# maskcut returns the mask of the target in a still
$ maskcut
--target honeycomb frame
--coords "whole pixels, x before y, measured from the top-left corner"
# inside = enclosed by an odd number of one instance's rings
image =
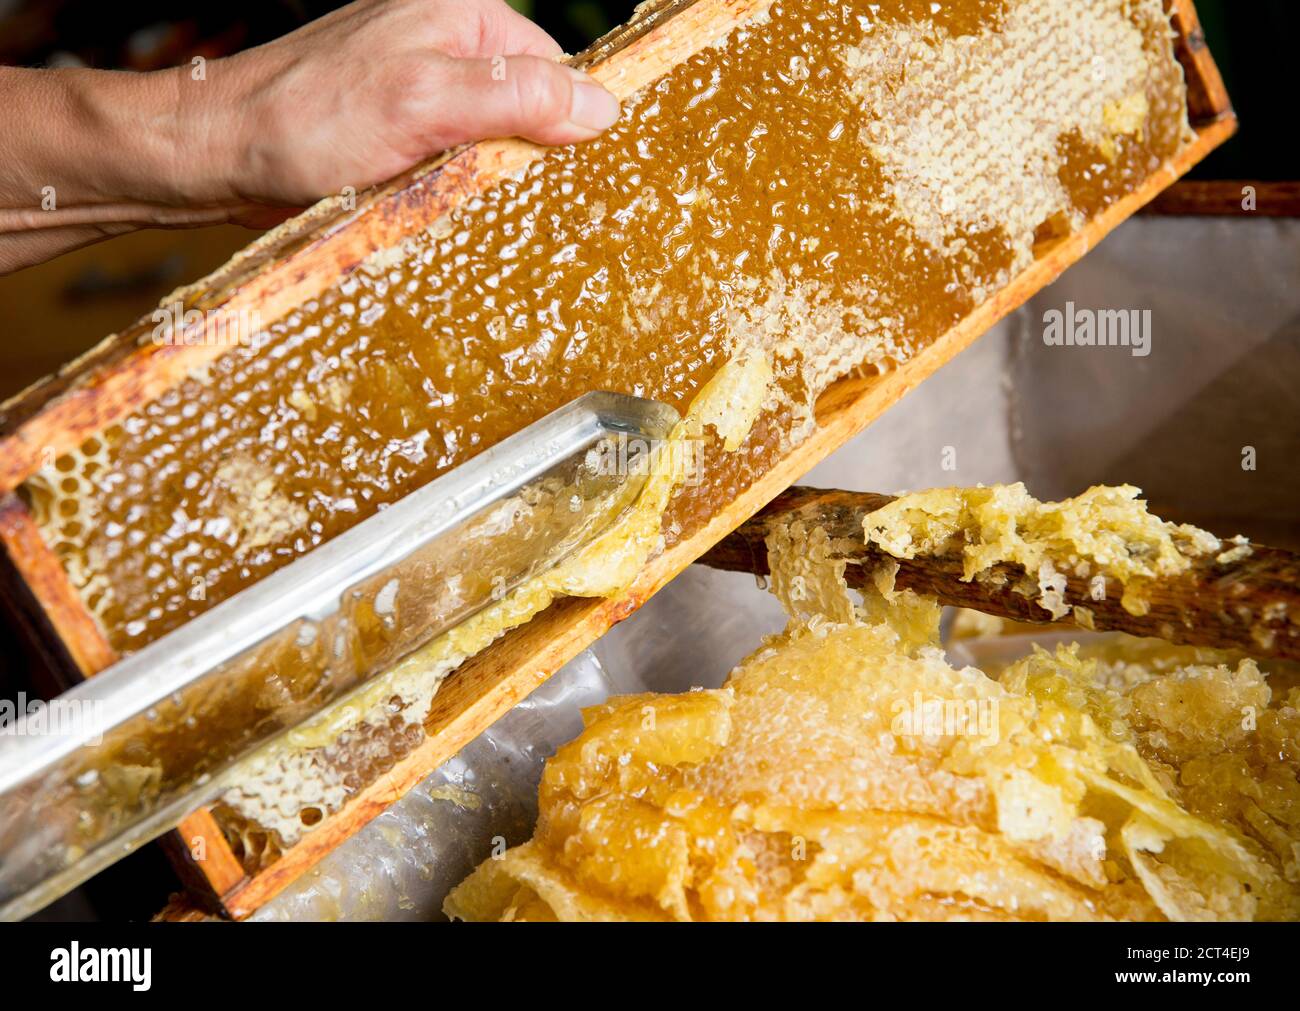
[[[847,377],[827,390],[817,402],[818,430],[698,532],[649,564],[626,593],[613,600],[564,599],[460,669],[436,697],[426,722],[427,738],[380,781],[360,793],[321,827],[260,873],[236,878],[229,860],[195,864],[207,883],[205,898],[231,917],[245,917],[382,810],[610,626],[628,615],[691,561],[1005,315],[1021,304],[1235,131],[1236,122],[1189,0],[1170,0],[1180,61],[1187,76],[1189,112],[1197,138],[1181,155],[1078,231],[1038,250],[1035,262],[969,316],[901,367],[882,376]],[[91,675],[115,659],[14,489],[41,466],[151,400],[222,351],[219,346],[154,347],[147,339],[153,321],[144,320],[0,409],[0,537],[6,564],[0,577],[10,598],[24,600],[38,639],[54,645],[71,680]],[[464,149],[422,166],[361,199],[354,211],[328,201],[249,247],[219,271],[180,294],[187,306],[210,311],[209,326],[220,326],[224,317],[255,307],[266,321],[275,320],[407,233],[426,225],[536,157],[537,149],[518,141],[493,141]],[[638,90],[766,4],[757,0],[670,0],[641,5],[636,18],[576,60],[622,97]],[[207,812],[198,812],[180,835],[231,852]]]

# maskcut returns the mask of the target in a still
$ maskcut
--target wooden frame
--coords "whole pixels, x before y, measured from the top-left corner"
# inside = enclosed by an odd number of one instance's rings
[[[817,402],[818,430],[701,529],[648,564],[628,590],[615,599],[563,599],[456,670],[434,697],[423,743],[267,867],[249,878],[231,852],[209,812],[199,811],[186,820],[170,847],[190,889],[232,918],[245,918],[415,785],[606,630],[630,614],[695,559],[988,329],[1063,272],[1110,232],[1235,132],[1236,122],[1214,63],[1204,44],[1191,0],[1168,0],[1178,35],[1178,54],[1188,77],[1189,112],[1198,136],[1190,146],[1080,231],[1040,250],[1037,261],[1002,290],[905,364],[883,376],[846,378],[834,384]],[[0,416],[0,540],[14,582],[26,584],[81,676],[89,676],[113,661],[114,656],[13,490],[42,465],[149,402],[192,370],[223,353],[218,343],[158,347],[149,340],[153,324],[145,319],[5,405]],[[187,306],[205,310],[206,332],[217,333],[229,318],[254,306],[268,325],[358,267],[368,256],[399,241],[536,157],[539,149],[520,141],[494,141],[466,148],[413,171],[365,196],[352,211],[328,201],[254,244],[183,295]],[[596,44],[577,61],[620,97],[627,97],[768,3],[764,0],[661,0],[642,7],[636,20]],[[186,906],[171,906],[166,918],[187,918]],[[192,858],[195,839],[207,853],[201,861]]]
[[[1182,180],[1156,197],[1143,213],[1155,216],[1198,216],[1291,218],[1300,217],[1300,181],[1198,180]],[[1253,206],[1247,206],[1248,196]]]

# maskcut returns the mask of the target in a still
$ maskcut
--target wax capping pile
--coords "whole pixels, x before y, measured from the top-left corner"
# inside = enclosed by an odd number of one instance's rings
[[[893,588],[887,571],[856,600],[817,527],[779,531],[769,542],[773,586],[792,616],[789,625],[738,665],[721,689],[616,698],[585,712],[586,730],[548,762],[539,792],[540,816],[532,840],[488,858],[446,901],[447,914],[470,920],[802,920],[806,919],[1227,920],[1300,919],[1300,674],[1284,663],[1264,670],[1250,658],[1123,637],[1094,646],[1064,645],[984,670],[950,665],[938,640],[940,608],[931,600]],[[1177,566],[1182,551],[1212,550],[1212,535],[1160,521],[1124,490],[1095,489],[1052,510],[1013,487],[906,495],[866,521],[867,532],[919,535],[937,513],[948,518],[945,538],[959,528],[960,503],[998,501],[1008,522],[999,534],[970,538],[987,561],[1057,549],[1074,558],[1085,529],[1044,528],[1044,515],[1087,517],[1100,497],[1107,503],[1108,530],[1087,544],[1131,542],[1146,559],[1137,567]],[[1091,563],[1108,576],[1137,578],[1127,556],[1103,559],[1100,546]]]

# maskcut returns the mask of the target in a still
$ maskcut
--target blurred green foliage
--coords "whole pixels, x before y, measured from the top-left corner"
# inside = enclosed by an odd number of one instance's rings
[[[570,53],[578,52],[593,41],[629,19],[637,0],[506,0],[512,7],[534,20],[551,34]]]

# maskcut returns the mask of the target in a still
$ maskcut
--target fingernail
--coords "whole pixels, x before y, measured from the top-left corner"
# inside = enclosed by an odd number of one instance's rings
[[[602,131],[608,128],[618,119],[621,110],[617,99],[609,92],[584,74],[574,72],[574,78],[569,119],[575,126],[594,131]]]

